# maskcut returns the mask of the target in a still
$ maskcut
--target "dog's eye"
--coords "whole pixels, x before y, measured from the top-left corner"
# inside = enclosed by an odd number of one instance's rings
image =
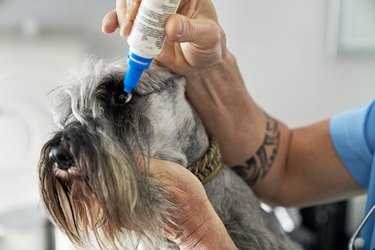
[[[122,93],[116,93],[114,96],[114,102],[117,104],[125,104],[129,102],[132,98],[132,94],[129,94],[125,92],[120,92]]]
[[[115,83],[112,90],[112,104],[123,105],[129,102],[132,98],[132,94],[129,94],[124,91],[124,89],[123,80],[122,80]]]

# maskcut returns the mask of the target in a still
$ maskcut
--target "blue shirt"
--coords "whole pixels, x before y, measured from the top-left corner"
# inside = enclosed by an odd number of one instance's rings
[[[333,117],[330,122],[330,134],[336,151],[347,169],[352,176],[363,188],[367,189],[368,195],[366,207],[366,213],[375,204],[375,158],[374,154],[375,142],[375,100],[363,107],[351,110]],[[375,215],[369,219],[362,231],[362,236],[365,241],[365,250],[375,249]]]

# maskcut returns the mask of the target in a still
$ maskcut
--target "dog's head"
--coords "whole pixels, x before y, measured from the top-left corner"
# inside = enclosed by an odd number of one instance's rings
[[[75,243],[84,244],[93,235],[102,246],[108,241],[114,248],[123,241],[124,237],[129,240],[145,236],[150,241],[162,235],[157,235],[165,221],[169,221],[168,212],[173,206],[160,183],[147,174],[147,159],[154,158],[169,160],[187,166],[196,162],[205,152],[208,146],[208,141],[203,126],[184,97],[185,81],[182,77],[167,72],[155,67],[145,72],[130,101],[126,103],[123,91],[124,66],[117,63],[107,64],[100,61],[87,60],[83,65],[70,74],[63,86],[56,91],[55,118],[59,129],[50,141],[45,144],[42,150],[39,166],[40,188],[44,205],[54,221]]]

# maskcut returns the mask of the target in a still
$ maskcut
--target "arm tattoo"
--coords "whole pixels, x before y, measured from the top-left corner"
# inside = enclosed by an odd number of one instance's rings
[[[249,159],[245,161],[244,165],[238,165],[233,167],[233,170],[247,182],[248,184],[253,185],[260,179],[264,178],[270,169],[276,157],[278,151],[280,138],[280,132],[278,122],[266,114],[266,132],[265,137],[262,144],[257,151],[255,155],[250,157]]]

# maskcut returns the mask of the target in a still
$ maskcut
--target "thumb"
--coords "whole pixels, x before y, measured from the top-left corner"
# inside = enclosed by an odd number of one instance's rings
[[[210,19],[204,18],[190,19],[184,16],[178,14],[174,14],[169,17],[166,24],[166,35],[170,41],[179,43],[188,42],[193,43],[197,47],[201,49],[208,49],[213,47],[220,43],[221,35],[221,29],[218,24],[214,21]]]
[[[225,36],[220,26],[213,20],[205,18],[190,19],[184,16],[178,15],[173,15],[167,20],[166,27],[166,31],[167,37],[170,42],[175,42],[180,43],[182,53],[187,63],[193,67],[200,68],[215,64],[223,57],[223,50],[225,47]]]

